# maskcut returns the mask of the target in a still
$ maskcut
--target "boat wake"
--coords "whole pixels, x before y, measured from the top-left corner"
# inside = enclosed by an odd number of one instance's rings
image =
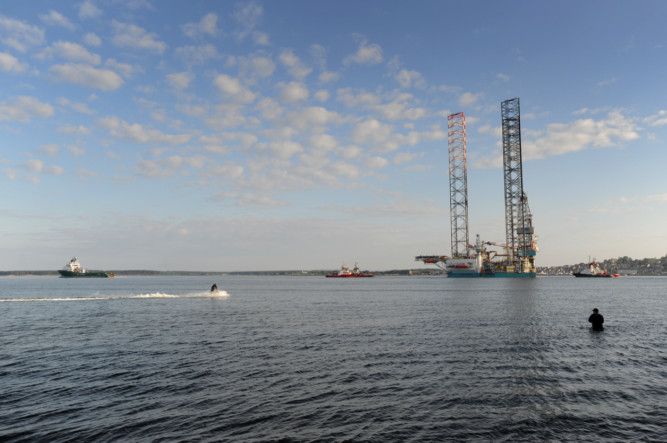
[[[212,292],[202,292],[177,295],[158,292],[145,294],[131,295],[89,296],[91,297],[48,297],[0,299],[0,303],[39,302],[52,302],[75,301],[115,300],[122,299],[167,299],[171,298],[175,299],[188,298],[228,298],[230,294],[223,290],[219,290]]]

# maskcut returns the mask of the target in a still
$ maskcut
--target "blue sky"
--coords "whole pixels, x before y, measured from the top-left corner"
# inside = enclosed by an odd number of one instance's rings
[[[337,269],[343,261],[376,270],[418,267],[414,255],[450,253],[447,115],[460,111],[466,113],[470,236],[504,242],[504,212],[500,102],[520,97],[525,185],[539,239],[538,267],[629,255],[634,258],[661,257],[667,253],[667,180],[665,176],[667,128],[667,2],[578,2],[309,1],[261,2],[89,0],[10,2],[0,12],[0,206],[1,270],[55,269],[76,255],[85,267],[102,269],[215,270]]]

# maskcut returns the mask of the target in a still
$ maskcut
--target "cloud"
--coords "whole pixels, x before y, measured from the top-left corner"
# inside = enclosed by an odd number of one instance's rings
[[[53,26],[58,26],[63,27],[69,30],[73,30],[77,27],[68,19],[61,14],[56,11],[52,10],[48,14],[44,14],[39,16],[43,23]]]
[[[389,161],[385,158],[381,157],[372,157],[367,159],[364,163],[367,168],[372,169],[381,169],[386,167],[389,165]]]
[[[330,95],[329,91],[325,90],[319,90],[314,94],[314,98],[318,101],[322,103],[326,102],[329,99]]]
[[[222,94],[226,98],[235,103],[250,103],[255,100],[256,94],[241,84],[240,80],[229,76],[225,74],[219,74],[214,80],[214,84]]]
[[[96,34],[92,33],[88,33],[84,36],[83,41],[84,43],[89,46],[99,47],[100,46],[102,42],[101,40]]]
[[[74,135],[87,135],[91,133],[90,129],[84,126],[80,125],[76,126],[77,125],[66,125],[58,128],[58,132],[60,133]]]
[[[217,34],[217,22],[218,18],[217,14],[213,13],[208,13],[197,23],[189,23],[182,25],[182,29],[185,35],[189,37],[194,39],[203,36],[207,35],[213,37]]]
[[[170,85],[176,89],[181,90],[189,87],[190,83],[194,78],[194,74],[187,72],[183,72],[177,73],[167,75],[167,81]]]
[[[656,126],[660,126],[667,125],[667,111],[665,110],[661,110],[656,115],[645,118],[644,121],[650,125],[655,127]]]
[[[41,51],[37,56],[39,59],[49,58],[56,56],[63,58],[69,61],[77,62],[81,62],[93,65],[99,65],[101,61],[101,57],[99,55],[91,53],[85,48],[77,43],[59,41],[54,43],[49,47]]]
[[[102,127],[108,130],[110,135],[116,138],[146,144],[161,144],[176,145],[186,143],[193,137],[189,134],[180,134],[176,135],[166,134],[154,129],[149,129],[137,123],[131,124],[116,117],[106,117],[99,120],[98,124]]]
[[[302,145],[296,142],[290,141],[275,141],[277,142],[263,143],[259,143],[255,146],[257,146],[258,150],[268,152],[273,156],[277,157],[281,159],[288,159],[295,155],[300,153],[304,151]]]
[[[49,72],[54,81],[60,83],[68,83],[109,91],[117,89],[123,84],[123,80],[119,75],[112,71],[107,69],[99,69],[92,66],[81,64],[67,64],[65,65],[54,65],[49,68]]]
[[[92,2],[87,0],[82,3],[79,9],[79,18],[84,19],[89,19],[96,18],[102,15],[102,11]]]
[[[309,67],[302,63],[298,57],[290,50],[286,50],[280,54],[279,59],[282,64],[288,68],[288,72],[294,77],[298,79],[303,79],[312,72],[312,68]]]
[[[497,79],[503,82],[507,82],[510,80],[510,76],[503,73],[498,73],[496,76]]]
[[[268,78],[275,72],[275,64],[270,57],[263,55],[256,54],[248,57],[239,57],[239,65],[240,65],[242,74],[248,73],[252,76]]]
[[[244,39],[253,32],[257,25],[263,14],[263,7],[253,2],[249,2],[236,10],[233,16],[234,20],[236,21],[240,28],[236,33],[236,37],[240,40]]]
[[[321,128],[331,124],[338,124],[342,122],[343,118],[338,113],[330,111],[322,107],[318,107],[308,107],[289,114],[286,118],[287,123],[291,126],[300,130],[304,130],[314,128]]]
[[[16,72],[16,73],[25,71],[26,65],[19,62],[19,60],[13,56],[7,53],[0,53],[0,70],[7,72]]]
[[[157,34],[148,32],[142,28],[135,25],[122,23],[113,19],[112,26],[115,34],[112,39],[112,43],[117,46],[123,48],[147,50],[161,55],[166,50],[167,46],[164,42],[159,41]]]
[[[7,102],[0,102],[0,121],[13,120],[25,123],[29,123],[33,117],[46,118],[54,115],[54,109],[50,104],[44,103],[33,97],[25,96],[19,96]]]
[[[359,46],[356,53],[348,56],[343,60],[343,64],[347,66],[351,64],[370,65],[381,63],[383,60],[382,50],[380,46],[376,44],[367,44],[367,40],[363,40]]]
[[[616,77],[601,81],[596,85],[600,86],[604,86],[615,83],[618,79]]]
[[[460,106],[464,107],[473,105],[474,104],[483,96],[483,93],[479,93],[475,94],[467,92],[461,95],[458,102]]]
[[[30,47],[40,45],[44,42],[44,31],[36,26],[32,25],[0,15],[0,40],[3,44],[20,52],[24,52]]]
[[[390,125],[384,124],[375,119],[369,119],[354,126],[352,130],[352,139],[355,143],[360,144],[375,145],[383,143],[389,139],[394,129],[394,127]]]
[[[187,63],[194,65],[202,65],[210,60],[222,57],[218,53],[216,47],[210,44],[207,45],[199,46],[184,46],[180,47],[175,50],[175,55]]]
[[[347,106],[351,108],[356,108],[361,107],[378,113],[388,120],[394,121],[403,119],[412,120],[416,120],[426,116],[426,110],[423,108],[418,108],[410,107],[408,102],[414,98],[413,94],[395,92],[382,96],[363,91],[356,91],[350,88],[346,88],[337,90],[337,100],[342,102]],[[390,101],[386,103],[381,102],[386,99]]]
[[[395,76],[396,81],[404,88],[409,88],[413,86],[417,88],[426,88],[426,82],[420,73],[416,71],[410,71],[405,69],[401,69]]]
[[[603,120],[580,119],[570,123],[558,123],[548,124],[544,136],[531,140],[524,136],[522,142],[522,156],[524,160],[539,159],[595,148],[604,148],[617,147],[622,143],[638,139],[640,129],[634,120],[626,117],[618,110],[612,110]],[[474,165],[482,168],[502,166],[502,153],[498,153],[494,156],[482,158],[475,161]]]
[[[309,95],[308,89],[305,84],[298,82],[291,82],[288,84],[282,84],[281,87],[280,96],[281,100],[285,103],[293,103],[304,100],[308,99]]]

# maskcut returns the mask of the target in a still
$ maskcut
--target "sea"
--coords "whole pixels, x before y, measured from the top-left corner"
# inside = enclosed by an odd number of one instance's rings
[[[54,277],[0,277],[0,440],[14,442],[66,442],[99,441],[159,442],[470,441],[663,441],[667,438],[667,277],[629,277],[583,280],[572,277],[538,277],[534,279],[448,279],[443,276],[382,276],[360,279],[331,279],[308,276],[119,276],[108,279],[66,279]],[[592,331],[587,319],[596,306],[605,317],[604,332]],[[208,292],[215,282],[222,292]]]

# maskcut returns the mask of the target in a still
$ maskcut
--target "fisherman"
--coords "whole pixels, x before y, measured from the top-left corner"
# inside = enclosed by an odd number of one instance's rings
[[[598,308],[594,308],[593,310],[593,314],[590,315],[588,320],[592,325],[592,329],[596,331],[602,331],[603,329],[604,318],[599,312]]]
[[[213,292],[217,291],[218,289],[217,284],[214,283],[212,286],[210,291]]]

